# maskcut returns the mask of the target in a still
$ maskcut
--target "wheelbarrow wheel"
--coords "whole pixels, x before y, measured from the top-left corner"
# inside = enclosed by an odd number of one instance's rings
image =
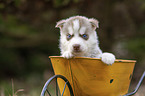
[[[47,92],[49,96],[52,96],[48,89],[46,88],[50,85],[51,81],[56,80],[56,96],[60,96],[58,95],[59,93],[58,89],[58,85],[57,82],[58,84],[57,79],[60,78],[63,80],[64,80],[65,84],[65,85],[63,89],[63,91],[61,95],[62,96],[63,96],[66,86],[68,86],[70,94],[70,96],[74,96],[72,88],[69,82],[64,76],[60,75],[55,75],[51,77],[45,84],[42,90],[41,95],[41,96],[45,96],[46,91]]]

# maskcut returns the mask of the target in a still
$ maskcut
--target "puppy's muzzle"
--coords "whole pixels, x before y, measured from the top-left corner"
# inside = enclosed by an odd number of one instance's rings
[[[73,51],[76,52],[80,52],[81,51],[80,48],[80,44],[77,44],[73,45]]]

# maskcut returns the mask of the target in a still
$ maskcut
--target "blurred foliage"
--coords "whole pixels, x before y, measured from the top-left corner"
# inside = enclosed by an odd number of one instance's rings
[[[96,30],[99,37],[101,49],[104,51],[113,52],[117,58],[135,59],[139,60],[137,70],[141,69],[145,70],[144,60],[145,58],[145,50],[144,52],[145,46],[145,15],[145,0],[132,0],[131,2],[127,0],[67,0],[0,0],[0,61],[1,65],[0,70],[0,77],[13,77],[17,76],[20,77],[25,76],[31,73],[37,73],[42,74],[46,70],[52,70],[48,56],[53,55],[59,55],[58,43],[59,41],[59,29],[55,29],[55,25],[58,20],[72,16],[77,15],[83,15],[89,17],[93,17],[98,19],[100,23],[100,28]]]
[[[80,0],[53,0],[54,6],[55,7],[59,7],[68,5],[71,1],[76,2],[76,3]]]

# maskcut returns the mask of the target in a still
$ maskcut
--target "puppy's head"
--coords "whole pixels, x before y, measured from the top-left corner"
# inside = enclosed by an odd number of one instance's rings
[[[99,23],[96,19],[89,19],[85,17],[81,16],[73,16],[75,17],[71,17],[65,20],[60,20],[62,21],[57,22],[56,27],[60,28],[60,44],[61,54],[63,54],[63,52],[68,51],[72,53],[73,55],[78,56],[83,56],[87,54],[85,53],[87,53],[93,49],[93,46],[94,48],[97,42],[98,44],[97,40],[97,36],[95,30],[97,28],[99,28],[98,22]]]

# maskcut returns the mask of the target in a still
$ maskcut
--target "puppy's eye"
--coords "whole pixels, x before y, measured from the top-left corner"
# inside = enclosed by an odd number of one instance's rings
[[[67,34],[67,40],[70,40],[73,36],[74,35]]]
[[[83,39],[87,40],[88,39],[88,35],[86,34],[82,34],[84,35],[80,35]]]
[[[69,34],[67,37],[67,38],[71,38],[73,36]]]
[[[85,34],[83,34],[83,38],[87,38],[87,35]]]

